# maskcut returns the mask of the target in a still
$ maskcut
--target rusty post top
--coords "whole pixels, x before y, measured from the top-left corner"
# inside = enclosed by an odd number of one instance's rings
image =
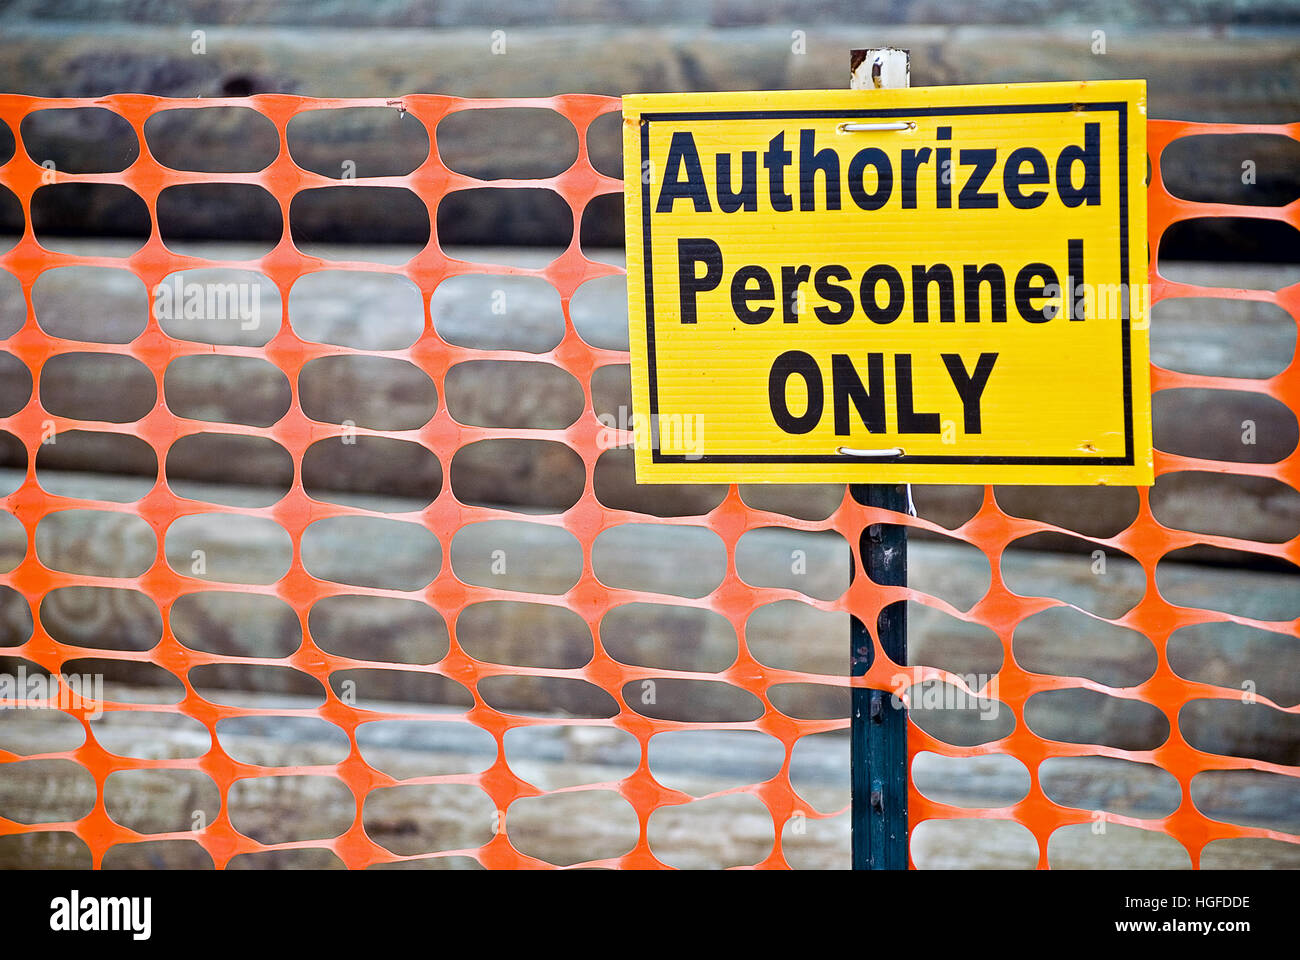
[[[910,51],[891,47],[854,49],[850,50],[850,85],[851,89],[905,88],[910,85]]]

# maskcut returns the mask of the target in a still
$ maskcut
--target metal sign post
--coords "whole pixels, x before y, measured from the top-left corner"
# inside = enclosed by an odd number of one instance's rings
[[[906,51],[874,50],[856,54],[854,90],[629,95],[623,99],[630,355],[634,407],[654,426],[635,445],[637,483],[847,483],[856,501],[897,514],[911,513],[908,483],[1093,483],[1149,485],[1153,479],[1146,337],[1110,306],[1146,277],[1138,251],[1144,242],[1145,83],[1137,81],[909,88]],[[902,869],[908,865],[906,716],[892,691],[851,691],[854,865]],[[893,666],[908,664],[904,602],[893,602],[875,619],[852,627],[850,675],[894,685]],[[860,534],[857,574],[889,587],[906,585],[906,527],[881,520]],[[881,649],[890,663],[871,663]]]
[[[908,865],[908,818],[907,723],[906,708],[895,708],[891,692],[857,687],[851,691],[851,795],[852,869],[906,869]],[[903,525],[871,524],[862,532],[859,547],[866,574],[874,583],[891,586],[907,585],[907,531]],[[909,51],[884,48],[850,51],[851,89],[867,89],[908,87],[910,77]],[[906,603],[896,603],[882,610],[877,627],[884,652],[896,663],[905,664],[907,659]],[[850,493],[858,503],[904,513],[910,510],[910,490],[908,484],[850,484]],[[856,617],[851,620],[850,676],[865,676],[874,656],[868,626]]]

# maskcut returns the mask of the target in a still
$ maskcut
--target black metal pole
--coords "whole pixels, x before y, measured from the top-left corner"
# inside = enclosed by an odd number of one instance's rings
[[[906,709],[893,707],[893,692],[854,687],[851,692],[851,803],[852,869],[908,869],[908,789]],[[870,580],[883,586],[907,586],[907,528],[900,524],[869,524],[860,537],[860,554]],[[854,89],[885,89],[910,85],[910,56],[907,51],[886,48],[850,50],[850,87]],[[884,653],[899,665],[907,663],[906,602],[896,602],[883,608],[876,626]],[[907,514],[911,505],[907,484],[850,484],[850,495],[859,503]],[[850,676],[865,676],[873,660],[873,647],[867,626],[854,616],[851,621]],[[856,575],[850,559],[850,579]]]
[[[851,804],[853,869],[908,869],[907,760],[906,707],[895,708],[893,691],[854,687],[851,696]],[[860,536],[860,552],[869,580],[880,585],[905,586],[907,581],[907,537],[905,525],[870,523]],[[883,650],[897,664],[907,663],[906,602],[896,602],[883,608],[876,626]],[[907,513],[909,496],[906,484],[850,485],[851,496],[861,504]],[[851,676],[864,676],[873,660],[873,646],[866,625],[855,616],[851,622]]]

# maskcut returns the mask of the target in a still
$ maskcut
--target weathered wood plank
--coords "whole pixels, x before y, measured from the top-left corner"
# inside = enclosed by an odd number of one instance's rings
[[[1284,365],[1295,349],[1296,323],[1280,311],[1243,311],[1231,300],[1192,300],[1158,305],[1152,329],[1155,361],[1180,369],[1229,376],[1270,376]],[[1271,462],[1289,455],[1300,435],[1295,416],[1272,400],[1241,393],[1173,391],[1155,396],[1155,436],[1158,449],[1233,461]],[[559,343],[565,321],[553,289],[532,277],[452,277],[433,295],[433,321],[440,335],[462,345],[544,351]],[[1172,527],[1275,542],[1300,534],[1300,493],[1270,480],[1181,474],[1162,477],[1152,495],[1158,519]],[[418,337],[423,321],[417,295],[410,304],[390,278],[338,273],[318,277],[308,292],[290,296],[290,314],[301,335],[367,350],[400,348]],[[496,441],[458,451],[449,477],[461,500],[563,510],[577,497],[583,478],[574,457],[558,443]],[[427,377],[414,366],[392,361],[377,378],[366,357],[342,359],[327,379],[303,377],[303,395],[312,415],[376,426],[419,424],[450,399],[430,396]],[[477,367],[451,381],[453,413],[466,423],[556,426],[577,416],[571,389],[557,390],[554,367],[514,364],[507,367]],[[418,445],[388,444],[328,448],[302,465],[307,488],[431,497],[448,478]],[[66,326],[92,328],[104,339],[130,339],[148,303],[129,274],[108,271],[77,275],[62,270],[37,302]],[[1136,517],[1137,498],[1131,489],[999,488],[999,501],[1010,513],[1057,524],[1089,536],[1113,536]],[[250,365],[169,373],[164,399],[174,403],[202,397],[206,417],[273,416],[288,400],[273,368]],[[176,480],[288,485],[292,466],[274,443],[239,441],[236,451],[206,441],[178,446],[167,456],[168,475]],[[716,485],[637,485],[628,451],[612,450],[598,464],[595,495],[608,506],[661,515],[703,514],[719,503],[725,489]],[[141,366],[139,379],[123,381],[106,368],[51,366],[42,377],[41,394],[51,403],[148,408],[154,395],[153,381]],[[56,470],[141,474],[156,470],[148,450],[117,438],[81,437],[78,442],[43,446],[40,465]],[[622,285],[615,281],[585,287],[573,301],[573,321],[585,338],[610,345],[626,344],[626,301]],[[748,502],[795,516],[826,517],[843,498],[842,486],[745,487]],[[973,488],[922,486],[915,491],[920,515],[954,527],[972,516],[981,496]],[[631,403],[628,375],[616,366],[601,370],[591,385],[596,413],[615,425],[629,423]],[[1188,265],[1189,280],[1278,287],[1285,271],[1264,265]],[[25,311],[17,285],[0,279],[0,332],[15,330]],[[480,261],[506,259],[540,267],[554,251],[472,249],[454,252]],[[263,343],[280,321],[268,294],[263,329],[244,331],[214,324],[241,343]],[[0,411],[19,409],[31,388],[21,377],[0,377]],[[4,465],[21,464],[24,455],[11,437],[0,446]],[[213,257],[243,256],[239,245],[212,245]],[[189,321],[185,335],[202,336],[202,324]],[[1056,540],[1052,549],[1088,547]],[[365,250],[338,248],[341,257]]]
[[[375,792],[367,801],[362,821],[375,842],[404,855],[479,845],[490,836],[491,805],[477,789],[419,787]],[[517,847],[555,863],[572,863],[629,849],[636,837],[635,822],[614,795],[600,790],[568,794],[561,817],[552,800],[512,805],[506,824]],[[756,862],[772,848],[772,823],[742,801],[723,797],[656,815],[650,828],[650,846],[665,862],[716,868]],[[523,731],[531,736],[506,743],[511,769],[543,790],[616,781],[633,771],[640,757],[635,741],[616,730],[554,726]],[[230,814],[238,827],[266,841],[332,836],[352,822],[351,799],[329,778],[290,778],[232,793]],[[1092,757],[1050,760],[1043,787],[1061,804],[1143,817],[1160,816],[1179,801],[1179,790],[1155,769]],[[659,780],[698,798],[771,776],[763,737],[702,730],[651,751],[650,769]],[[104,798],[112,817],[143,832],[183,831],[214,819],[220,807],[216,787],[192,771],[148,770],[112,786]],[[431,716],[362,745],[368,763],[399,776],[427,776],[478,769],[490,762],[469,725],[441,723]],[[1026,794],[1029,776],[1017,760],[1001,755],[955,760],[922,753],[912,765],[917,789],[941,802],[974,808],[1011,803]],[[96,800],[94,784],[74,763],[37,761],[10,765],[0,783],[0,815],[31,823],[84,816]],[[1209,815],[1300,834],[1300,792],[1294,779],[1247,773],[1198,782],[1194,800]],[[1037,853],[978,820],[929,824],[914,837],[913,855],[921,868],[1033,867]],[[1052,855],[1080,867],[1178,865],[1177,847],[1159,834],[1109,827],[1106,834],[1053,838]],[[271,767],[288,762],[338,762],[323,725],[309,728],[266,719],[238,734],[220,733],[223,748],[242,759]],[[827,735],[801,740],[790,778],[798,793],[823,814],[843,809],[848,801],[848,737]],[[113,751],[129,756],[191,756],[208,743],[149,724],[147,715],[125,712],[106,715],[94,730]],[[826,821],[811,817],[783,831],[788,860],[798,868],[842,868],[848,864],[847,818],[842,815]],[[75,722],[60,714],[12,711],[0,716],[0,745],[24,757],[68,748],[62,728]],[[78,865],[78,844],[37,843],[22,836],[0,846],[0,868]],[[1215,853],[1217,866],[1256,867],[1295,866],[1300,849],[1276,843]],[[114,852],[124,866],[202,866],[202,853],[182,846],[170,848],[124,848]],[[302,707],[300,699],[262,696],[241,701],[262,706]],[[468,866],[434,859],[430,867]]]

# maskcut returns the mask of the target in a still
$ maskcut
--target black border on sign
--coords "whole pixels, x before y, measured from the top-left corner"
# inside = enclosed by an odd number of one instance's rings
[[[804,119],[945,116],[980,114],[1034,113],[1114,110],[1117,114],[1119,161],[1119,211],[1121,272],[1125,285],[1130,281],[1129,254],[1127,103],[1122,101],[997,105],[939,108],[900,108],[821,110],[699,111],[642,113],[640,119],[642,170],[650,160],[649,129],[651,122],[668,121],[770,119]],[[851,463],[843,455],[785,454],[664,454],[659,450],[657,373],[654,334],[650,188],[642,189],[643,271],[646,308],[647,365],[651,422],[651,456],[654,463]],[[890,463],[1042,465],[1134,465],[1129,296],[1121,301],[1121,340],[1126,454],[1122,457],[1055,457],[927,455],[907,455]]]

